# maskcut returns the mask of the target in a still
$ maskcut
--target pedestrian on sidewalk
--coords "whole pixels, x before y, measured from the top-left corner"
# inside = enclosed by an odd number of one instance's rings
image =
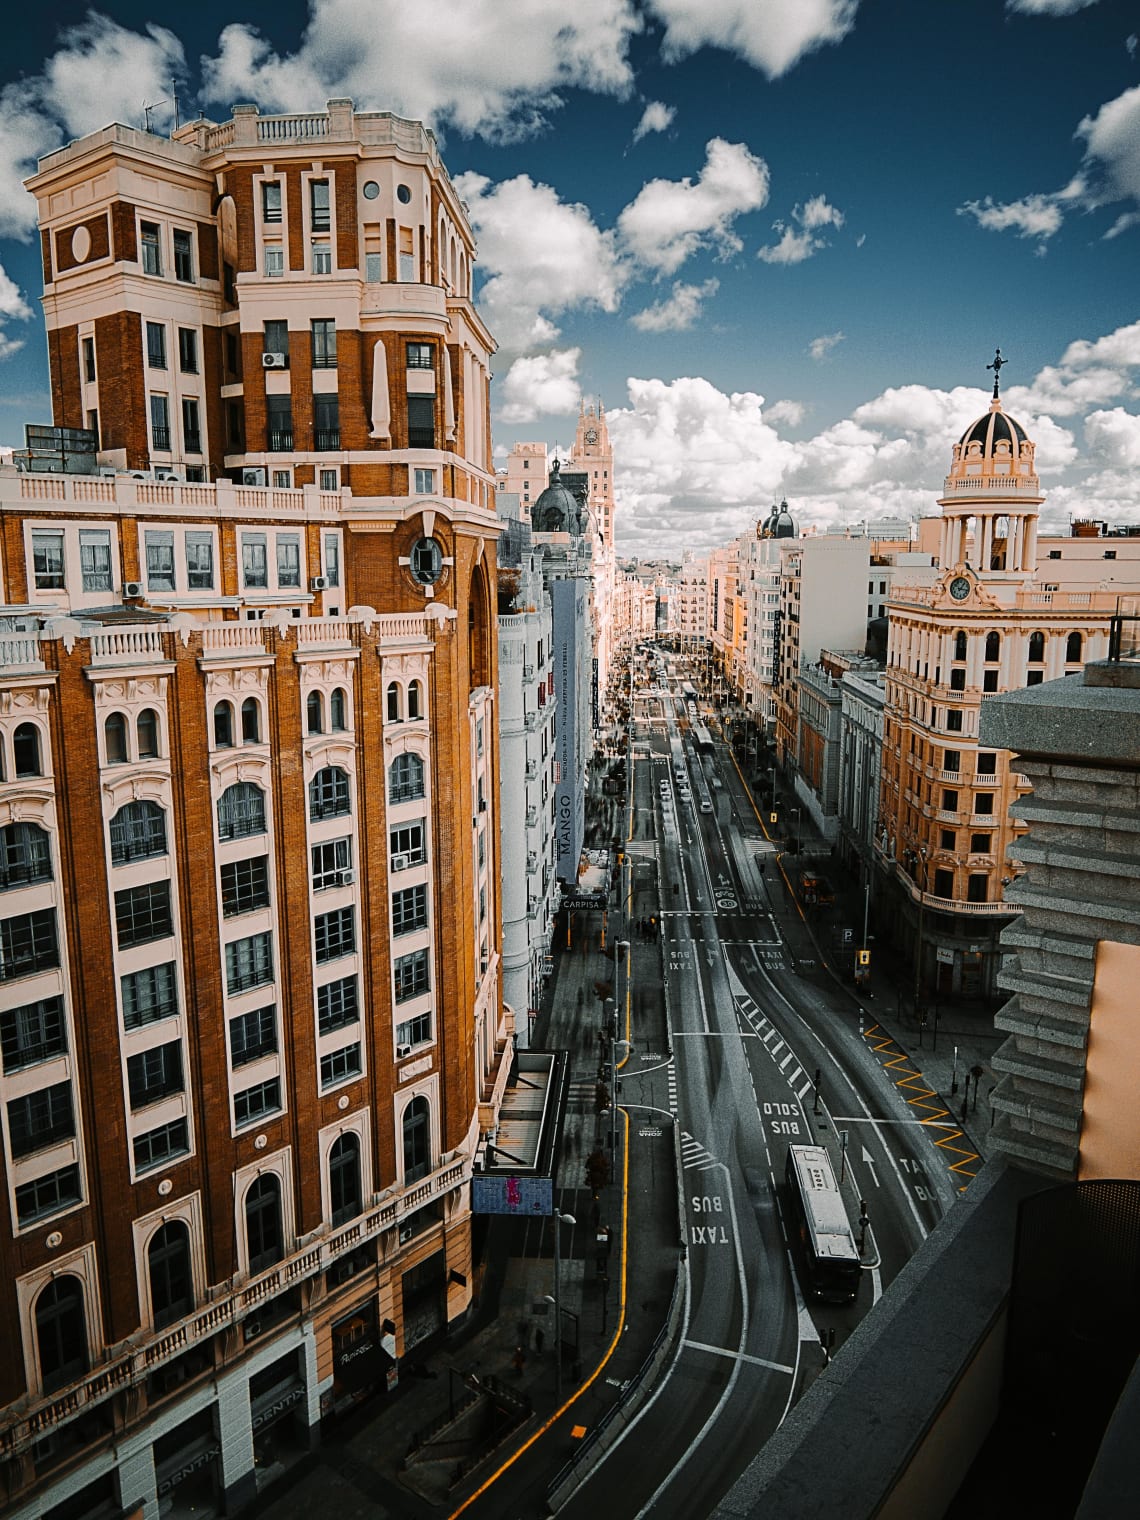
[[[513,1357],[512,1362],[516,1375],[521,1378],[525,1369],[526,1361],[525,1353],[522,1346],[517,1346]]]

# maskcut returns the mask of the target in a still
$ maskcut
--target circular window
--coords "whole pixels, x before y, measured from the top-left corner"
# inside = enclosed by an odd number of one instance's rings
[[[380,188],[377,182],[373,181],[369,181],[364,184],[362,193],[366,199],[374,200],[380,195]]]
[[[89,230],[85,225],[80,225],[73,231],[71,239],[71,253],[77,263],[84,263],[91,252],[92,242]]]
[[[396,194],[399,201],[403,204],[409,203],[411,199],[411,190],[406,184],[400,184],[397,188]]]
[[[443,557],[441,547],[434,538],[421,538],[413,546],[410,557],[410,569],[413,579],[420,585],[431,585],[438,581],[442,573],[443,565]]]

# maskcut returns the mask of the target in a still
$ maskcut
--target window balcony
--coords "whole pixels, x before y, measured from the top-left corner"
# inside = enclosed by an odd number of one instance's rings
[[[291,428],[288,429],[270,430],[268,434],[268,450],[272,452],[290,452],[294,449],[293,432]]]
[[[341,446],[339,428],[315,429],[314,440],[315,450],[319,452],[326,451],[339,450]]]
[[[155,451],[164,452],[170,452],[170,430],[168,426],[162,426],[154,425],[152,429],[152,447]]]
[[[198,454],[202,454],[202,447],[201,434],[198,432],[188,432],[185,437],[185,450],[187,453]]]

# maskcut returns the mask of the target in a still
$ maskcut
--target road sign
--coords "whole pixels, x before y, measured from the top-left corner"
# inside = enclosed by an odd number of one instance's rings
[[[862,949],[857,952],[857,966],[862,967],[869,967],[870,963],[870,950]]]

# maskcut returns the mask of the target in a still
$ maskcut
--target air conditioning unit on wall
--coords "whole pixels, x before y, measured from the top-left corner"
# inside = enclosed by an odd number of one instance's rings
[[[311,590],[314,592],[321,592],[327,589],[329,584],[327,576],[322,575],[318,575],[311,578]]]
[[[412,1046],[408,1044],[397,1046],[397,1060],[403,1060],[411,1054]]]
[[[407,854],[394,854],[391,859],[391,871],[399,871],[405,869],[409,864],[409,858]]]
[[[264,468],[248,467],[242,469],[242,486],[266,486],[266,472]]]
[[[287,356],[281,352],[263,352],[262,357],[262,365],[264,369],[279,369],[284,370],[287,366]]]
[[[131,599],[142,597],[143,589],[142,583],[134,581],[128,581],[123,583],[123,594],[125,598]]]

